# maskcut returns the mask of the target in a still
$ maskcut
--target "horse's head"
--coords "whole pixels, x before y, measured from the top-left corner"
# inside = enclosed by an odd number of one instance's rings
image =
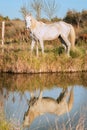
[[[27,29],[30,29],[31,28],[32,20],[32,16],[33,15],[29,14],[25,16],[25,25]]]
[[[24,128],[26,126],[30,126],[34,119],[34,113],[36,113],[32,110],[31,106],[28,111],[25,113],[23,122]]]
[[[31,31],[32,30],[36,27],[37,20],[35,19],[34,18],[31,14],[29,14],[25,16],[25,25],[27,29]]]
[[[37,112],[36,110],[35,112],[35,104],[38,99],[39,98],[33,97],[32,97],[29,102],[29,107],[27,111],[28,112],[25,112],[23,121],[23,125],[26,126],[30,126],[34,119],[35,119]]]
[[[39,99],[42,99],[42,91],[40,91],[40,93],[38,97],[35,97],[32,92],[30,94],[29,107],[27,111],[28,112],[25,112],[23,121],[23,125],[26,126],[30,126],[34,119],[39,115],[38,111],[38,107],[37,106],[39,102]]]

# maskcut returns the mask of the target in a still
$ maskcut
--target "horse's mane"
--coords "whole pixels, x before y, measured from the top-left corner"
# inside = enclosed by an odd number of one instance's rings
[[[29,102],[29,106],[33,106],[36,102],[38,99],[38,97],[32,97]]]

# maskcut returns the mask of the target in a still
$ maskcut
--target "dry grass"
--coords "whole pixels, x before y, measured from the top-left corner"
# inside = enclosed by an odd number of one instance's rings
[[[14,43],[16,44],[11,44],[5,45],[2,49],[2,46],[0,46],[0,52],[1,50],[0,57],[1,61],[0,62],[0,71],[5,72],[22,73],[30,73],[47,72],[67,72],[82,71],[86,71],[87,69],[87,57],[86,48],[82,47],[76,47],[76,48],[73,52],[71,49],[71,57],[68,57],[65,52],[63,48],[60,45],[59,47],[52,45],[51,46],[48,44],[45,45],[45,54],[43,55],[41,54],[41,50],[39,47],[39,57],[37,57],[34,50],[33,54],[31,55],[30,49],[29,49],[30,47],[31,46],[26,43],[18,44]],[[49,45],[49,49],[48,47]]]

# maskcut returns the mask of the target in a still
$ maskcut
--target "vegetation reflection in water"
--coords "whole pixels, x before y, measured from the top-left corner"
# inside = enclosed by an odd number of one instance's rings
[[[87,73],[75,73],[69,74],[71,73],[67,73],[59,74],[61,73],[56,73],[54,74],[42,74],[29,75],[23,74],[19,75],[7,74],[0,74],[0,97],[1,101],[0,102],[0,106],[2,109],[3,110],[4,108],[5,115],[8,120],[8,121],[12,123],[14,127],[18,127],[22,126],[22,128],[20,129],[24,129],[22,125],[25,113],[28,109],[29,108],[30,94],[31,93],[33,92],[37,100],[38,98],[39,92],[41,91],[43,92],[43,96],[46,97],[52,98],[55,100],[62,92],[62,90],[70,89],[72,87],[74,90],[74,100],[71,112],[70,113],[67,113],[60,117],[60,118],[58,116],[56,117],[52,115],[46,114],[44,116],[40,116],[40,119],[39,117],[35,120],[34,125],[31,125],[30,129],[35,129],[35,128],[39,130],[46,129],[54,129],[58,128],[59,129],[63,129],[63,127],[67,127],[71,128],[72,126],[73,130],[77,125],[79,130],[79,127],[78,123],[79,121],[81,126],[82,126],[81,121],[83,122],[84,120],[85,125],[82,127],[86,127],[85,118],[83,121],[83,117],[82,113],[86,113],[86,106],[87,104],[85,100],[82,100],[86,98],[87,98],[86,94],[84,94],[84,88],[87,93],[87,88],[86,90],[87,84]],[[84,107],[84,112],[78,107]],[[70,117],[71,115],[73,119],[70,122]],[[80,93],[82,93],[83,94],[79,96]],[[78,103],[80,103],[76,106],[74,106]],[[85,107],[83,106],[79,106],[81,105],[85,105]],[[62,126],[59,126],[59,124],[62,124]],[[81,119],[80,117],[79,113],[80,115],[81,113]],[[83,89],[82,87],[83,85],[84,87]],[[37,125],[38,123],[39,121],[39,125]],[[43,124],[42,126],[42,122],[44,122]],[[28,128],[25,129],[29,129],[29,126]],[[61,118],[62,116],[62,119],[59,119]],[[54,119],[54,124],[53,122]],[[58,123],[61,122],[63,123]]]

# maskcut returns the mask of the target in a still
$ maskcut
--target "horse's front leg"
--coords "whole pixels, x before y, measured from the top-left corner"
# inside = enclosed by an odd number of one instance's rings
[[[32,40],[31,47],[31,54],[33,50],[35,45],[35,40]]]
[[[44,45],[43,40],[40,40],[40,45],[42,50],[42,54],[44,54]]]
[[[38,46],[39,42],[38,44],[39,41],[37,39],[36,46],[36,54],[38,58]]]

